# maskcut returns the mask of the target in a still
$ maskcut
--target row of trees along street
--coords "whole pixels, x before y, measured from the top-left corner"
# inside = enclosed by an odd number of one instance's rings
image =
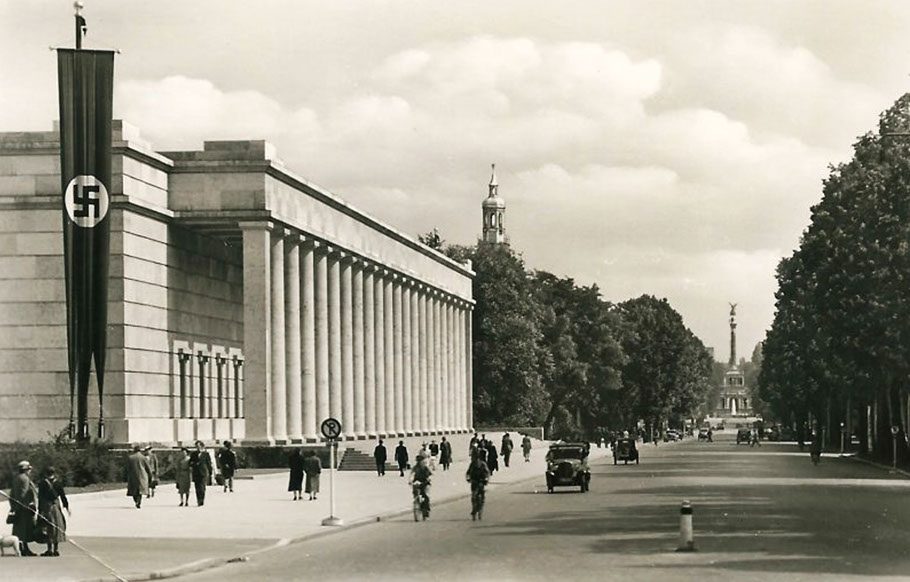
[[[776,315],[764,343],[759,381],[760,394],[777,416],[800,427],[816,426],[830,447],[839,447],[841,423],[848,434],[856,432],[865,450],[890,461],[894,442],[899,458],[906,458],[910,416],[910,194],[910,95],[905,95],[880,116],[878,133],[869,132],[857,141],[851,161],[832,167],[824,183],[822,200],[812,208],[811,221],[794,253],[780,262],[777,272]],[[899,437],[892,439],[890,426],[899,426]]]
[[[646,295],[615,305],[603,300],[596,285],[579,287],[571,278],[561,278],[544,271],[527,272],[522,258],[507,245],[479,242],[474,246],[445,246],[436,232],[420,237],[422,241],[460,261],[471,259],[474,268],[473,363],[475,423],[481,426],[544,426],[549,438],[595,437],[599,429],[623,430],[635,426],[639,419],[657,430],[667,422],[678,427],[700,407],[709,393],[713,359],[700,340],[684,326],[682,318],[665,300]]]

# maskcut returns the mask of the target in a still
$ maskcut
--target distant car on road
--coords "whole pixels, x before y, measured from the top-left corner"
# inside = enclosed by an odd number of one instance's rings
[[[639,453],[636,447],[635,440],[630,438],[621,438],[616,441],[613,451],[613,455],[614,465],[618,464],[618,461],[622,461],[626,464],[631,461],[634,461],[637,465],[639,462]]]
[[[697,437],[699,441],[708,441],[709,439],[709,435],[710,429],[706,427],[699,429],[698,437]]]
[[[682,439],[682,433],[675,429],[668,429],[664,435],[664,441],[669,442],[678,441]]]
[[[741,443],[749,444],[751,440],[751,430],[746,428],[741,428],[737,430],[736,441],[737,445]]]
[[[586,443],[557,443],[551,445],[546,457],[547,464],[546,479],[548,493],[552,493],[555,486],[578,486],[581,492],[589,491],[590,473],[587,461],[590,446]]]

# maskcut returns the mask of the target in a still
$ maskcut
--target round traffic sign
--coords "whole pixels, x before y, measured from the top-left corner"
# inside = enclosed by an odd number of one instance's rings
[[[895,425],[891,427],[891,429],[892,435],[897,436],[899,432],[900,428],[896,425]]]
[[[322,422],[321,429],[322,434],[328,439],[337,439],[341,433],[341,424],[336,418],[329,417]]]

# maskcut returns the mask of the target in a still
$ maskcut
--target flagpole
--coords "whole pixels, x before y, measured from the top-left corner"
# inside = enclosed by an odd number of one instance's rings
[[[85,21],[81,14],[85,4],[78,0],[74,3],[75,15],[75,48],[78,50],[82,48],[82,44],[83,30],[85,26]]]

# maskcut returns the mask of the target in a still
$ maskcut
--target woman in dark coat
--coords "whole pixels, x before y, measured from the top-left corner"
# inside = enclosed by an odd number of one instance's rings
[[[70,514],[68,501],[62,483],[57,480],[54,467],[48,467],[45,472],[45,478],[38,483],[38,498],[39,526],[45,529],[47,550],[41,556],[59,556],[58,545],[66,540],[66,521],[63,510]]]
[[[319,485],[321,470],[321,461],[315,451],[309,451],[304,460],[304,471],[306,475],[306,481],[305,490],[309,495],[310,500],[316,499],[316,495],[319,491]]]
[[[190,455],[187,447],[182,447],[177,457],[175,464],[175,477],[176,485],[180,498],[180,506],[189,507],[189,498],[191,479]]]
[[[29,541],[34,541],[36,510],[37,512],[37,490],[30,477],[31,467],[29,461],[21,461],[17,467],[19,472],[13,479],[11,486],[10,499],[11,511],[15,511],[15,518],[12,524],[12,535],[18,537],[22,556],[32,556],[36,555],[28,546]]]
[[[301,491],[303,486],[304,466],[304,458],[302,454],[302,449],[298,447],[294,449],[290,456],[288,465],[290,470],[288,490],[294,493],[294,502],[302,497]]]
[[[496,448],[492,441],[487,441],[486,449],[487,451],[487,456],[486,460],[489,470],[491,474],[499,469],[498,460],[498,456]]]

